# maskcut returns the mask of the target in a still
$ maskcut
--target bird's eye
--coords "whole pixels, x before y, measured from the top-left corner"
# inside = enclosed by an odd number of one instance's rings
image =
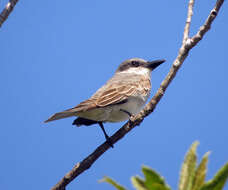
[[[136,61],[132,61],[131,64],[136,67],[140,66],[138,65],[140,64]]]

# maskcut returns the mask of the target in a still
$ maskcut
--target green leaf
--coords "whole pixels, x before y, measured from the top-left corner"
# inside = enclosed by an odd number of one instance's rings
[[[226,183],[228,179],[228,163],[226,163],[216,174],[213,179],[204,184],[200,189],[201,190],[222,190]]]
[[[143,166],[142,169],[143,175],[144,173],[145,181],[145,185],[148,189],[153,190],[159,190],[161,189],[168,190],[170,189],[166,183],[165,182],[164,178],[157,173],[157,172],[150,168],[146,166]]]
[[[126,190],[123,186],[119,185],[119,184],[109,177],[105,176],[104,178],[99,181],[100,182],[106,182],[112,185],[118,190]]]
[[[163,185],[159,184],[154,184],[148,189],[151,190],[169,190],[171,189]]]
[[[194,179],[193,181],[193,185],[192,190],[199,190],[205,182],[206,173],[207,171],[207,167],[209,152],[207,152],[203,157],[201,161],[196,170]]]
[[[137,176],[131,178],[133,186],[138,190],[150,190],[146,188],[144,180]]]
[[[197,158],[196,151],[197,147],[199,143],[198,141],[195,141],[190,148],[185,157],[184,162],[182,165],[182,167],[180,175],[179,185],[178,189],[181,190],[191,190],[193,182],[195,171]]]

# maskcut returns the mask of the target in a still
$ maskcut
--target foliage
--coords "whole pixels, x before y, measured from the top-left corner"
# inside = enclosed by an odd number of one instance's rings
[[[100,182],[106,182],[112,185],[118,190],[126,190],[126,188],[124,188],[124,187],[120,185],[112,179],[108,177],[104,177],[101,181],[100,179]]]
[[[214,178],[206,182],[205,180],[206,176],[209,151],[205,154],[199,164],[197,166],[197,159],[196,150],[199,143],[196,140],[192,145],[186,155],[181,169],[178,190],[222,190],[225,184],[228,179],[228,163],[225,164],[217,173]],[[144,179],[138,176],[135,176],[131,178],[132,183],[136,190],[171,190],[165,181],[163,177],[160,176],[157,172],[150,168],[142,165],[142,172],[144,175]],[[126,188],[120,185],[112,179],[108,177],[104,177],[101,181],[106,182],[114,186],[118,190],[126,190]]]

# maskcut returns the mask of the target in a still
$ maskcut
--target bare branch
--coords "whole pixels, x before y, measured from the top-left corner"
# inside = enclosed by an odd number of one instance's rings
[[[19,0],[10,0],[7,4],[5,8],[3,10],[0,15],[0,27],[2,26],[3,22],[5,22],[9,15],[13,10],[14,7],[18,1]]]
[[[212,9],[208,17],[203,26],[202,25],[196,35],[193,36],[191,40],[191,47],[195,46],[203,37],[205,34],[210,28],[213,21],[216,17],[224,1],[225,0],[218,0],[216,3],[215,7]]]
[[[183,38],[182,45],[188,40],[189,36],[190,26],[193,13],[193,9],[195,0],[190,0],[188,6],[188,13],[186,21],[186,25],[185,25]]]
[[[216,4],[210,13],[209,16],[204,24],[193,38],[189,39],[189,34],[191,19],[193,12],[194,0],[190,0],[188,8],[188,14],[184,31],[182,45],[180,49],[177,57],[174,61],[169,72],[161,84],[155,95],[153,97],[143,110],[130,121],[129,121],[112,136],[110,137],[113,144],[114,144],[122,138],[137,125],[140,125],[144,118],[154,111],[158,103],[163,96],[167,88],[175,76],[185,59],[188,55],[189,51],[200,41],[205,34],[210,28],[211,24],[217,15],[221,6],[225,0],[217,0]],[[83,172],[91,167],[92,164],[105,152],[111,147],[105,142],[101,145],[92,153],[82,161],[76,164],[71,171],[69,171],[51,190],[65,190],[65,187],[73,180]]]

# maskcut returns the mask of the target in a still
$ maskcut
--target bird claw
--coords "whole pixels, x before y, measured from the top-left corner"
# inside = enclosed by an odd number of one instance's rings
[[[132,114],[129,119],[129,122],[132,123],[134,122],[134,117],[136,116]]]
[[[114,148],[114,146],[109,136],[107,139],[106,137],[106,141],[111,148]]]
[[[132,116],[128,119],[133,122],[135,115],[131,115]]]

